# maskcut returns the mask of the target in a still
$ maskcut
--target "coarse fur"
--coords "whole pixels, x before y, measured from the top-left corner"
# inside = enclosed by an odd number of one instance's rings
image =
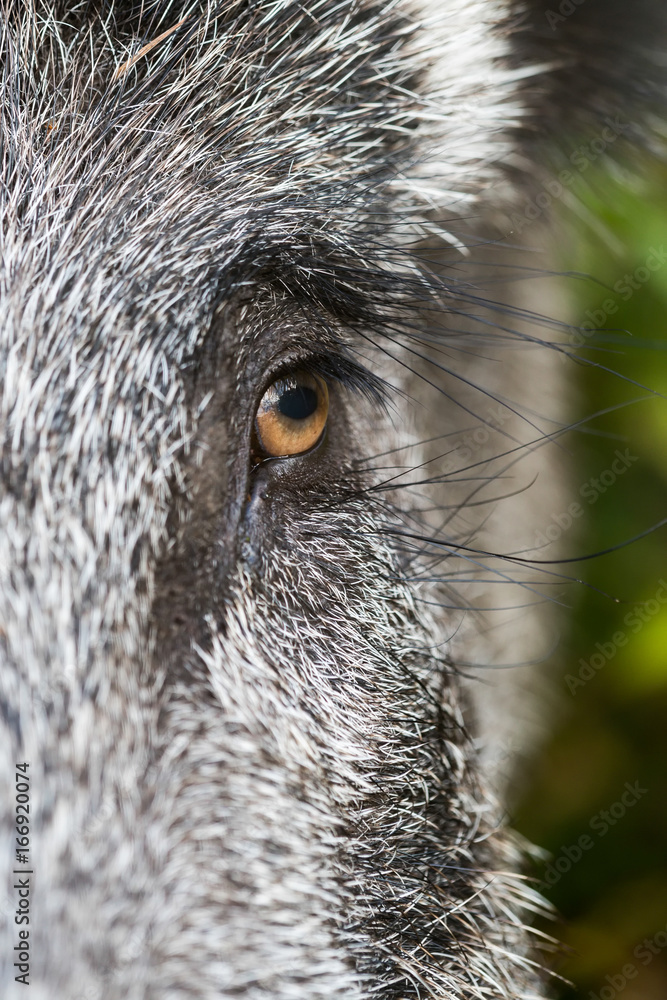
[[[489,276],[517,260],[507,222],[519,197],[536,183],[540,125],[562,116],[582,45],[573,19],[550,51],[539,4],[446,0],[159,0],[0,0],[1,131],[0,136],[0,760],[6,924],[0,955],[0,992],[9,1000],[23,995],[14,961],[14,764],[28,761],[31,798],[30,997],[34,1000],[176,1000],[182,998],[532,1000],[549,994],[531,918],[545,906],[521,872],[526,847],[506,828],[493,759],[519,724],[501,700],[506,680],[486,708],[467,667],[537,658],[541,593],[516,554],[546,495],[560,489],[553,453],[563,426],[558,339],[514,294],[500,295]],[[331,403],[326,436],[315,450],[289,459],[258,459],[253,441],[256,405],[275,378],[300,367],[328,381]],[[584,124],[610,112],[614,85],[607,44],[616,28],[593,0],[580,11],[591,83],[577,110]],[[472,610],[473,603],[501,615],[493,628]],[[657,98],[642,78],[644,106]]]

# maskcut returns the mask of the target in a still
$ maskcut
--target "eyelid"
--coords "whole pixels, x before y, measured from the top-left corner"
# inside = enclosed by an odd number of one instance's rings
[[[307,447],[302,451],[290,451],[287,439],[280,439],[285,441],[285,452],[264,438],[270,436],[262,411],[262,405],[273,388],[283,381],[288,382],[301,372],[318,381],[325,391],[327,399],[327,416],[329,405],[329,391],[335,383],[363,398],[373,406],[386,412],[389,408],[394,391],[391,385],[354,360],[333,350],[305,356],[284,359],[280,367],[276,366],[267,378],[255,408],[253,453],[256,460],[280,458],[287,458],[306,453],[313,448]],[[261,426],[258,421],[264,424],[264,436]],[[320,438],[324,432],[325,422]]]
[[[345,356],[331,352],[324,354],[314,355],[298,362],[298,367],[323,380],[328,383],[338,383],[350,392],[360,395],[374,405],[386,410],[390,403],[392,389],[390,385],[361,364]],[[278,374],[272,377],[272,382],[282,376]]]

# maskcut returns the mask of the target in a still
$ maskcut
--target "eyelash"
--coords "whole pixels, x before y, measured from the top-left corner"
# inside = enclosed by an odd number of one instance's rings
[[[309,378],[322,386],[324,396],[320,394],[320,403],[324,403],[326,410],[319,438],[320,442],[326,430],[330,397],[329,393],[332,383],[336,383],[348,391],[363,397],[374,407],[387,411],[389,403],[390,386],[367,369],[351,359],[332,352],[283,362],[281,366],[273,371],[267,379],[254,412],[251,454],[252,470],[267,460],[286,459],[306,454],[316,446],[310,442],[309,432],[319,431],[319,425],[313,409],[314,421],[302,424],[303,436],[298,433],[273,410],[276,400],[266,402],[266,398],[276,384],[284,380],[286,385],[301,372],[301,379]]]
[[[259,399],[275,381],[286,377],[297,368],[305,371],[324,380],[328,385],[332,382],[341,385],[344,389],[361,396],[374,405],[386,411],[389,404],[391,388],[386,382],[355,361],[333,353],[326,353],[299,359],[284,365],[271,374],[263,388]]]

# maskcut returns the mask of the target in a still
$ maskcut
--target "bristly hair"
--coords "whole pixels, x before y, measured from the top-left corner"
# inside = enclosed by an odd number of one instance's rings
[[[551,53],[537,4],[448,0],[80,0],[0,0],[0,715],[0,774],[30,760],[36,858],[31,984],[39,997],[132,1000],[238,997],[278,1000],[537,1000],[547,989],[532,919],[545,905],[520,872],[529,850],[507,827],[493,771],[499,745],[519,725],[513,696],[474,712],[465,676],[470,665],[532,659],[541,619],[516,615],[518,604],[544,601],[521,539],[560,489],[554,462],[542,452],[563,434],[557,328],[520,296],[498,292],[489,276],[516,264],[508,222],[517,195],[537,173],[535,150],[571,98],[573,60],[585,63],[574,20]],[[332,401],[326,432],[308,453],[250,462],[255,412],[268,384],[295,369],[326,379]],[[590,60],[590,102],[578,102],[582,124],[610,108],[615,86],[606,54]],[[21,995],[7,946],[0,955],[3,997]],[[499,608],[500,626],[491,629],[471,609]],[[7,795],[2,798],[3,831],[16,822]]]

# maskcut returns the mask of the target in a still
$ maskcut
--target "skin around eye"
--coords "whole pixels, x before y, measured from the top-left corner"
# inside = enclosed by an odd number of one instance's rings
[[[327,386],[323,380],[305,371],[299,370],[275,381],[266,391],[259,405],[255,421],[256,434],[262,451],[269,457],[286,457],[304,453],[315,446],[323,433],[328,416],[329,400]]]

